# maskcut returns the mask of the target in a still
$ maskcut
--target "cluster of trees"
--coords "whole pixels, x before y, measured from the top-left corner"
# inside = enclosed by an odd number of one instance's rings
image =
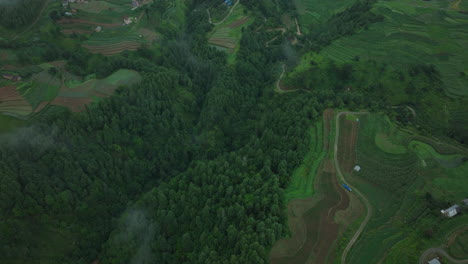
[[[0,25],[10,29],[15,29],[23,27],[30,23],[36,18],[38,13],[41,9],[45,1],[46,0],[16,0],[12,1],[0,1]]]

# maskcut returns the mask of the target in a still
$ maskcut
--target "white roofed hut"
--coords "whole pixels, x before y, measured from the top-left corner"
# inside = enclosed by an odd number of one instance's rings
[[[354,168],[354,171],[359,172],[361,169],[362,168],[358,165],[357,164]]]
[[[132,23],[132,19],[130,17],[126,16],[127,17],[123,17],[123,19],[124,25],[128,25]]]
[[[459,205],[454,205],[449,208],[444,210],[441,210],[441,213],[447,217],[450,218],[456,215],[460,212],[460,208]]]

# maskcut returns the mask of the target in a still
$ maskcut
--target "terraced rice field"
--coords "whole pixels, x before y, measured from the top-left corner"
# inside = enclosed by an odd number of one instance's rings
[[[141,47],[143,39],[139,37],[137,33],[132,31],[129,27],[121,28],[121,29],[108,32],[94,33],[91,38],[83,43],[83,47],[87,49],[92,53],[99,53],[108,56],[114,55],[122,52],[126,50],[134,51]]]
[[[385,116],[377,114],[370,114],[359,118],[359,131],[357,143],[357,164],[361,166],[361,170],[347,175],[347,179],[366,196],[374,209],[370,220],[360,237],[349,253],[346,263],[411,263],[416,263],[420,253],[427,247],[440,245],[439,239],[452,229],[448,226],[442,227],[444,223],[443,219],[431,215],[431,211],[424,198],[424,194],[429,193],[438,199],[456,201],[462,199],[466,194],[466,185],[468,181],[463,175],[468,174],[468,163],[462,159],[467,155],[454,153],[447,155],[438,154],[431,145],[415,140],[415,136],[409,134],[396,128]],[[441,226],[434,231],[434,240],[422,239],[420,234],[429,226]],[[341,119],[344,130],[353,131],[344,127],[352,120]],[[453,223],[454,228],[459,224]],[[465,220],[461,219],[460,225]]]
[[[8,85],[0,88],[0,113],[5,114],[10,114],[16,116],[26,116],[30,114],[33,110],[31,106],[20,94],[17,90],[15,85]]]
[[[354,0],[325,1],[317,0],[292,0],[298,10],[299,18],[299,23],[304,32],[307,32],[309,27],[313,24],[324,22],[327,19],[332,15],[339,12],[343,10],[354,3]]]
[[[423,64],[434,64],[440,73],[446,89],[446,94],[454,98],[468,95],[468,79],[463,77],[461,72],[468,72],[466,61],[468,61],[468,53],[465,49],[468,45],[468,13],[446,11],[446,7],[442,7],[426,1],[399,1],[379,1],[376,5],[374,12],[381,14],[385,17],[385,21],[370,26],[369,30],[362,31],[350,37],[343,38],[335,41],[321,52],[322,56],[330,58],[340,62],[347,62],[358,56],[362,58],[388,62],[397,65],[418,63]]]

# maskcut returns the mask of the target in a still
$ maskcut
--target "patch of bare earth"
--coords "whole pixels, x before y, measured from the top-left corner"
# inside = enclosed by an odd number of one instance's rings
[[[53,105],[63,106],[69,108],[71,111],[76,112],[80,112],[85,110],[85,105],[90,103],[92,102],[92,98],[80,97],[68,97],[58,96],[50,103]]]
[[[337,154],[339,163],[341,167],[342,172],[347,174],[351,173],[353,169],[356,164],[356,147],[359,124],[359,122],[348,120],[342,115],[340,122],[340,135],[338,141],[338,150]]]
[[[232,41],[234,40],[229,39],[219,38],[211,38],[207,41],[211,44],[219,46],[224,47],[231,49],[235,49],[236,45],[236,43]]]
[[[336,244],[335,241],[338,237],[341,231],[340,224],[335,221],[337,212],[345,210],[348,207],[350,202],[348,194],[340,185],[337,180],[335,167],[332,159],[324,159],[319,166],[314,185],[316,192],[313,197],[307,199],[293,200],[288,204],[288,223],[292,234],[291,238],[279,240],[275,244],[270,254],[270,263],[275,264],[284,264],[295,263],[299,264],[308,263],[327,263],[332,261],[334,257]],[[328,109],[324,114],[324,140],[328,142],[331,125],[333,118],[333,109]]]
[[[249,17],[245,17],[243,18],[242,18],[226,26],[230,28],[235,28],[240,26],[246,23],[250,18]]]

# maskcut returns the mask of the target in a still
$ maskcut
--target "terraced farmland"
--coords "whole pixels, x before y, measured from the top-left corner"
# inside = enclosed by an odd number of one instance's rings
[[[26,116],[30,114],[33,110],[31,106],[20,94],[17,90],[15,85],[9,85],[0,87],[0,113],[8,115],[19,116]]]
[[[129,29],[131,28],[122,28],[120,29],[107,32],[97,33],[93,34],[91,38],[83,43],[83,47],[87,49],[92,53],[99,53],[108,56],[114,55],[126,50],[134,51],[138,49],[142,45],[143,39],[139,37],[137,33]]]
[[[366,196],[374,209],[371,219],[348,256],[347,263],[395,263],[396,259],[404,263],[416,263],[420,252],[431,246],[438,246],[446,233],[450,232],[451,228],[433,228],[445,223],[444,219],[436,217],[440,209],[435,209],[436,216],[433,215],[424,195],[430,193],[435,199],[456,201],[462,199],[466,193],[466,186],[468,179],[461,175],[466,175],[468,166],[465,153],[446,155],[439,154],[429,144],[414,140],[415,136],[397,129],[385,116],[376,114],[359,117],[359,133],[356,152],[357,156],[357,164],[361,167],[360,171],[347,175],[347,179]],[[421,234],[431,226],[432,238],[420,238]],[[344,129],[346,124],[353,121],[342,119]],[[453,223],[455,228],[463,223],[462,218],[459,223]]]
[[[429,2],[419,1],[405,1],[400,0],[391,2],[385,1],[379,1],[376,5],[374,12],[385,16],[384,22],[374,24],[367,30],[362,31],[350,37],[343,38],[335,41],[321,52],[321,55],[342,62],[347,62],[358,56],[362,58],[388,62],[397,65],[418,63],[423,64],[434,64],[440,73],[445,86],[445,93],[452,97],[459,97],[468,95],[468,81],[461,73],[468,72],[467,64],[468,56],[466,49],[468,45],[468,14],[447,10],[447,7],[440,7]]]
[[[242,34],[241,30],[243,26],[247,26],[254,20],[244,14],[244,8],[239,3],[236,8],[226,20],[221,24],[216,26],[213,31],[209,33],[209,37],[208,42],[213,45],[221,48],[227,50],[230,54],[234,54],[237,48]],[[233,58],[231,56],[231,61]]]
[[[312,24],[320,23],[324,21],[334,14],[344,10],[355,2],[354,0],[342,0],[332,1],[310,0],[293,0],[294,3],[297,9],[299,16],[299,24],[301,25],[301,29],[305,32],[307,32]]]

